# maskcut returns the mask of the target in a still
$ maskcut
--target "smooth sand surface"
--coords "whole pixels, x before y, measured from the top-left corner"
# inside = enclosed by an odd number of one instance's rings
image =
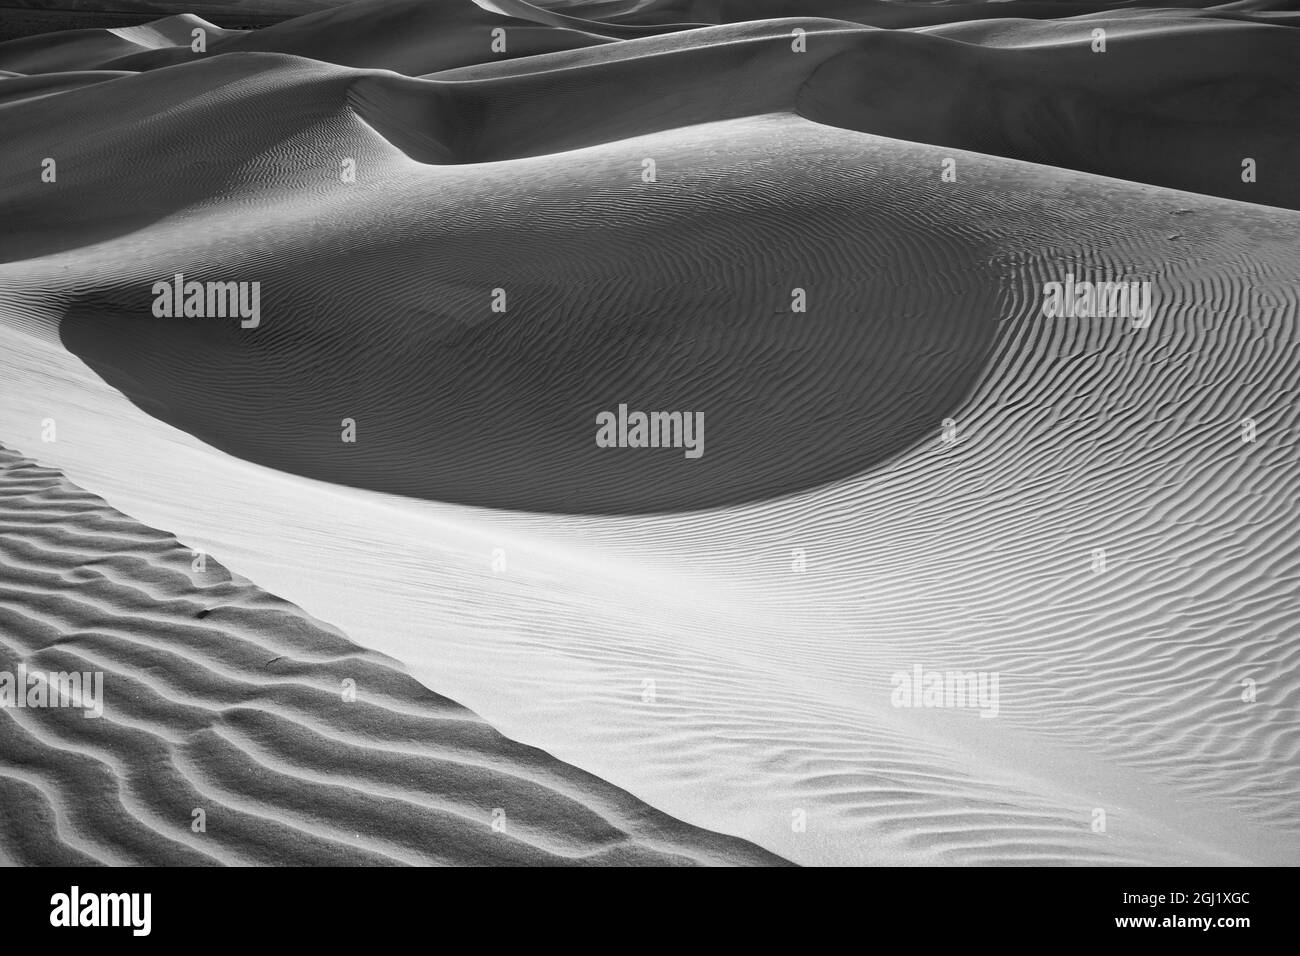
[[[0,105],[10,140],[0,170],[9,227],[0,239],[0,437],[148,526],[161,528],[472,709],[504,734],[587,771],[686,823],[742,837],[797,863],[1295,863],[1300,860],[1295,403],[1300,245],[1293,116],[1300,33],[1253,7],[1183,11],[1004,3],[982,24],[975,5],[776,4],[748,23],[729,5],[603,4],[532,13],[526,4],[425,4],[427,23],[373,0],[222,40],[206,58],[175,48],[67,52],[59,36],[0,46],[0,70],[141,72]],[[641,409],[702,409],[706,453],[595,448],[595,414],[624,402]],[[179,272],[196,279],[261,281],[261,325],[151,315],[151,284]],[[1043,317],[1042,287],[1066,275],[1152,282],[1153,321]],[[999,674],[1000,714],[892,706],[891,676],[918,667]],[[520,54],[488,55],[492,25],[520,31]],[[40,159],[59,157],[58,184],[40,182]],[[437,22],[459,39],[417,42]],[[1096,27],[1108,29],[1107,53],[1088,49]],[[1242,182],[1242,157],[1258,160],[1258,181]],[[341,419],[356,420],[357,442],[340,442]]]

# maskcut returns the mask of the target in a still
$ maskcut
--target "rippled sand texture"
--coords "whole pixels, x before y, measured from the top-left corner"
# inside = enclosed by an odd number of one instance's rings
[[[363,0],[253,31],[222,31],[189,13],[128,30],[57,34],[0,44],[0,200],[0,438],[147,525],[162,528],[471,708],[501,732],[588,772],[688,824],[743,838],[796,863],[1300,863],[1300,683],[1297,414],[1300,205],[1300,15],[1281,3],[1141,9],[1060,3],[612,2],[534,5],[514,0]],[[705,454],[595,447],[595,414],[618,406],[705,412]],[[198,280],[261,282],[261,323],[153,317],[151,285],[176,273]],[[1067,276],[1152,282],[1152,321],[1042,316],[1042,287]],[[893,706],[891,679],[916,667],[998,674],[1000,713]],[[58,159],[58,182],[41,182],[42,158]],[[209,30],[204,55],[187,46],[194,28]]]
[[[0,741],[0,859],[27,864],[480,864],[765,865],[781,861],[751,845],[681,824],[594,777],[504,738],[476,715],[414,682],[397,663],[359,647],[295,607],[232,575],[214,559],[198,557],[167,534],[140,525],[49,469],[0,449],[0,614],[4,671],[103,673],[104,714],[94,718],[77,709],[2,709]]]

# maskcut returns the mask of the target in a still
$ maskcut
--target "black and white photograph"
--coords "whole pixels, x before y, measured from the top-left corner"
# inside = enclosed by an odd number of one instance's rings
[[[159,889],[199,871],[311,867],[795,867],[979,873],[1174,873],[1085,908],[1113,939],[1163,925],[1238,944],[1254,939],[1244,874],[1300,865],[1300,2],[1273,0],[0,0],[0,860],[15,881],[55,878],[31,924],[149,936],[148,899],[114,893],[113,874],[156,872]]]

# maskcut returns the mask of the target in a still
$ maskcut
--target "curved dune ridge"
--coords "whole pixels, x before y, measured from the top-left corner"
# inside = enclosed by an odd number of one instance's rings
[[[1300,860],[1300,565],[1297,457],[1300,289],[1296,10],[1280,2],[1200,5],[649,0],[572,3],[362,0],[256,30],[214,34],[201,56],[183,43],[189,21],[0,44],[0,200],[0,436],[149,527],[164,527],[321,621],[480,714],[493,727],[692,827],[736,835],[796,863],[1294,864]],[[176,772],[208,784],[248,758],[304,775],[321,737],[355,743],[318,712],[295,712],[291,753],[242,709],[203,739],[219,772],[193,756]],[[597,447],[597,414],[618,409],[704,413],[703,451]],[[1043,315],[1045,288],[1066,278],[1151,283],[1149,320]],[[156,316],[155,282],[259,282],[260,318]],[[998,711],[899,705],[896,682],[917,669],[998,676]],[[608,841],[541,823],[518,853],[601,860],[671,849],[612,822]],[[350,748],[337,764],[369,768],[374,791],[424,732],[384,704],[358,736],[401,725],[402,743]],[[690,860],[748,862],[753,851],[692,830]],[[377,835],[366,853],[418,861],[397,838]],[[344,640],[314,623],[307,642]],[[261,790],[231,804],[254,815]],[[301,641],[285,658],[315,662]]]
[[[782,861],[743,841],[683,825],[592,776],[503,737],[471,712],[415,683],[395,662],[359,647],[289,604],[232,575],[212,557],[196,568],[197,555],[170,535],[142,526],[43,466],[0,448],[0,623],[0,672],[102,673],[103,716],[88,717],[78,708],[0,709],[0,802],[0,859],[25,864],[545,864],[764,865]]]

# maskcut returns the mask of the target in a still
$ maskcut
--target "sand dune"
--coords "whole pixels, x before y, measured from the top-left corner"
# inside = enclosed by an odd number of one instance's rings
[[[25,76],[16,73],[0,90],[0,104],[10,104],[24,100],[37,99],[48,95],[131,75],[125,71],[74,71],[43,75]]]
[[[103,674],[103,715],[95,718],[75,709],[0,709],[0,800],[0,859],[26,864],[394,864],[769,864],[781,861],[751,845],[679,823],[596,778],[500,736],[477,716],[416,683],[393,661],[355,646],[336,631],[230,573],[212,558],[202,559],[171,536],[142,526],[30,460],[0,448],[0,557],[6,569],[0,588],[0,670]]]
[[[212,42],[239,32],[227,31],[193,14],[182,14],[160,19],[143,25],[99,29],[91,28],[12,40],[0,45],[0,60],[7,70],[25,74],[48,74],[69,71],[132,71],[140,69],[140,63],[165,64],[181,62],[196,55],[191,49],[194,29],[202,29]]]
[[[10,226],[0,237],[0,436],[149,527],[167,528],[279,599],[239,580],[241,617],[172,659],[148,629],[162,610],[117,592],[100,603],[131,610],[114,667],[158,696],[139,754],[253,686],[273,698],[172,745],[171,772],[267,827],[212,851],[225,860],[274,859],[283,827],[315,833],[312,852],[425,862],[390,829],[347,843],[361,793],[473,818],[479,796],[401,783],[408,758],[435,775],[446,746],[547,790],[513,860],[772,862],[728,832],[797,863],[1293,864],[1300,859],[1296,503],[1298,239],[1295,31],[1277,3],[1194,8],[1053,4],[364,2],[217,39],[203,58],[163,42],[189,19],[126,37],[52,35],[1,47],[0,96],[0,186]],[[302,639],[277,647],[299,675],[367,665],[392,689],[360,727],[325,709],[326,694],[248,674],[268,608],[297,622]],[[596,447],[596,414],[618,407],[705,412],[704,452]],[[1152,283],[1151,321],[1042,315],[1043,289],[1067,276]],[[999,714],[897,706],[891,684],[916,668],[1000,675]],[[260,321],[154,315],[155,281],[259,281]],[[316,783],[330,766],[356,773],[320,832],[246,771],[249,760]],[[478,736],[449,738],[411,679],[464,703],[518,746],[459,709]],[[91,746],[52,727],[16,763]],[[111,820],[84,822],[62,852],[113,857],[90,838]],[[131,827],[165,813],[140,794],[111,827]],[[160,555],[151,553],[148,602],[169,603]],[[469,829],[459,860],[494,851],[493,834]],[[58,159],[58,183],[40,181],[42,157]],[[456,847],[450,822],[429,831]]]

